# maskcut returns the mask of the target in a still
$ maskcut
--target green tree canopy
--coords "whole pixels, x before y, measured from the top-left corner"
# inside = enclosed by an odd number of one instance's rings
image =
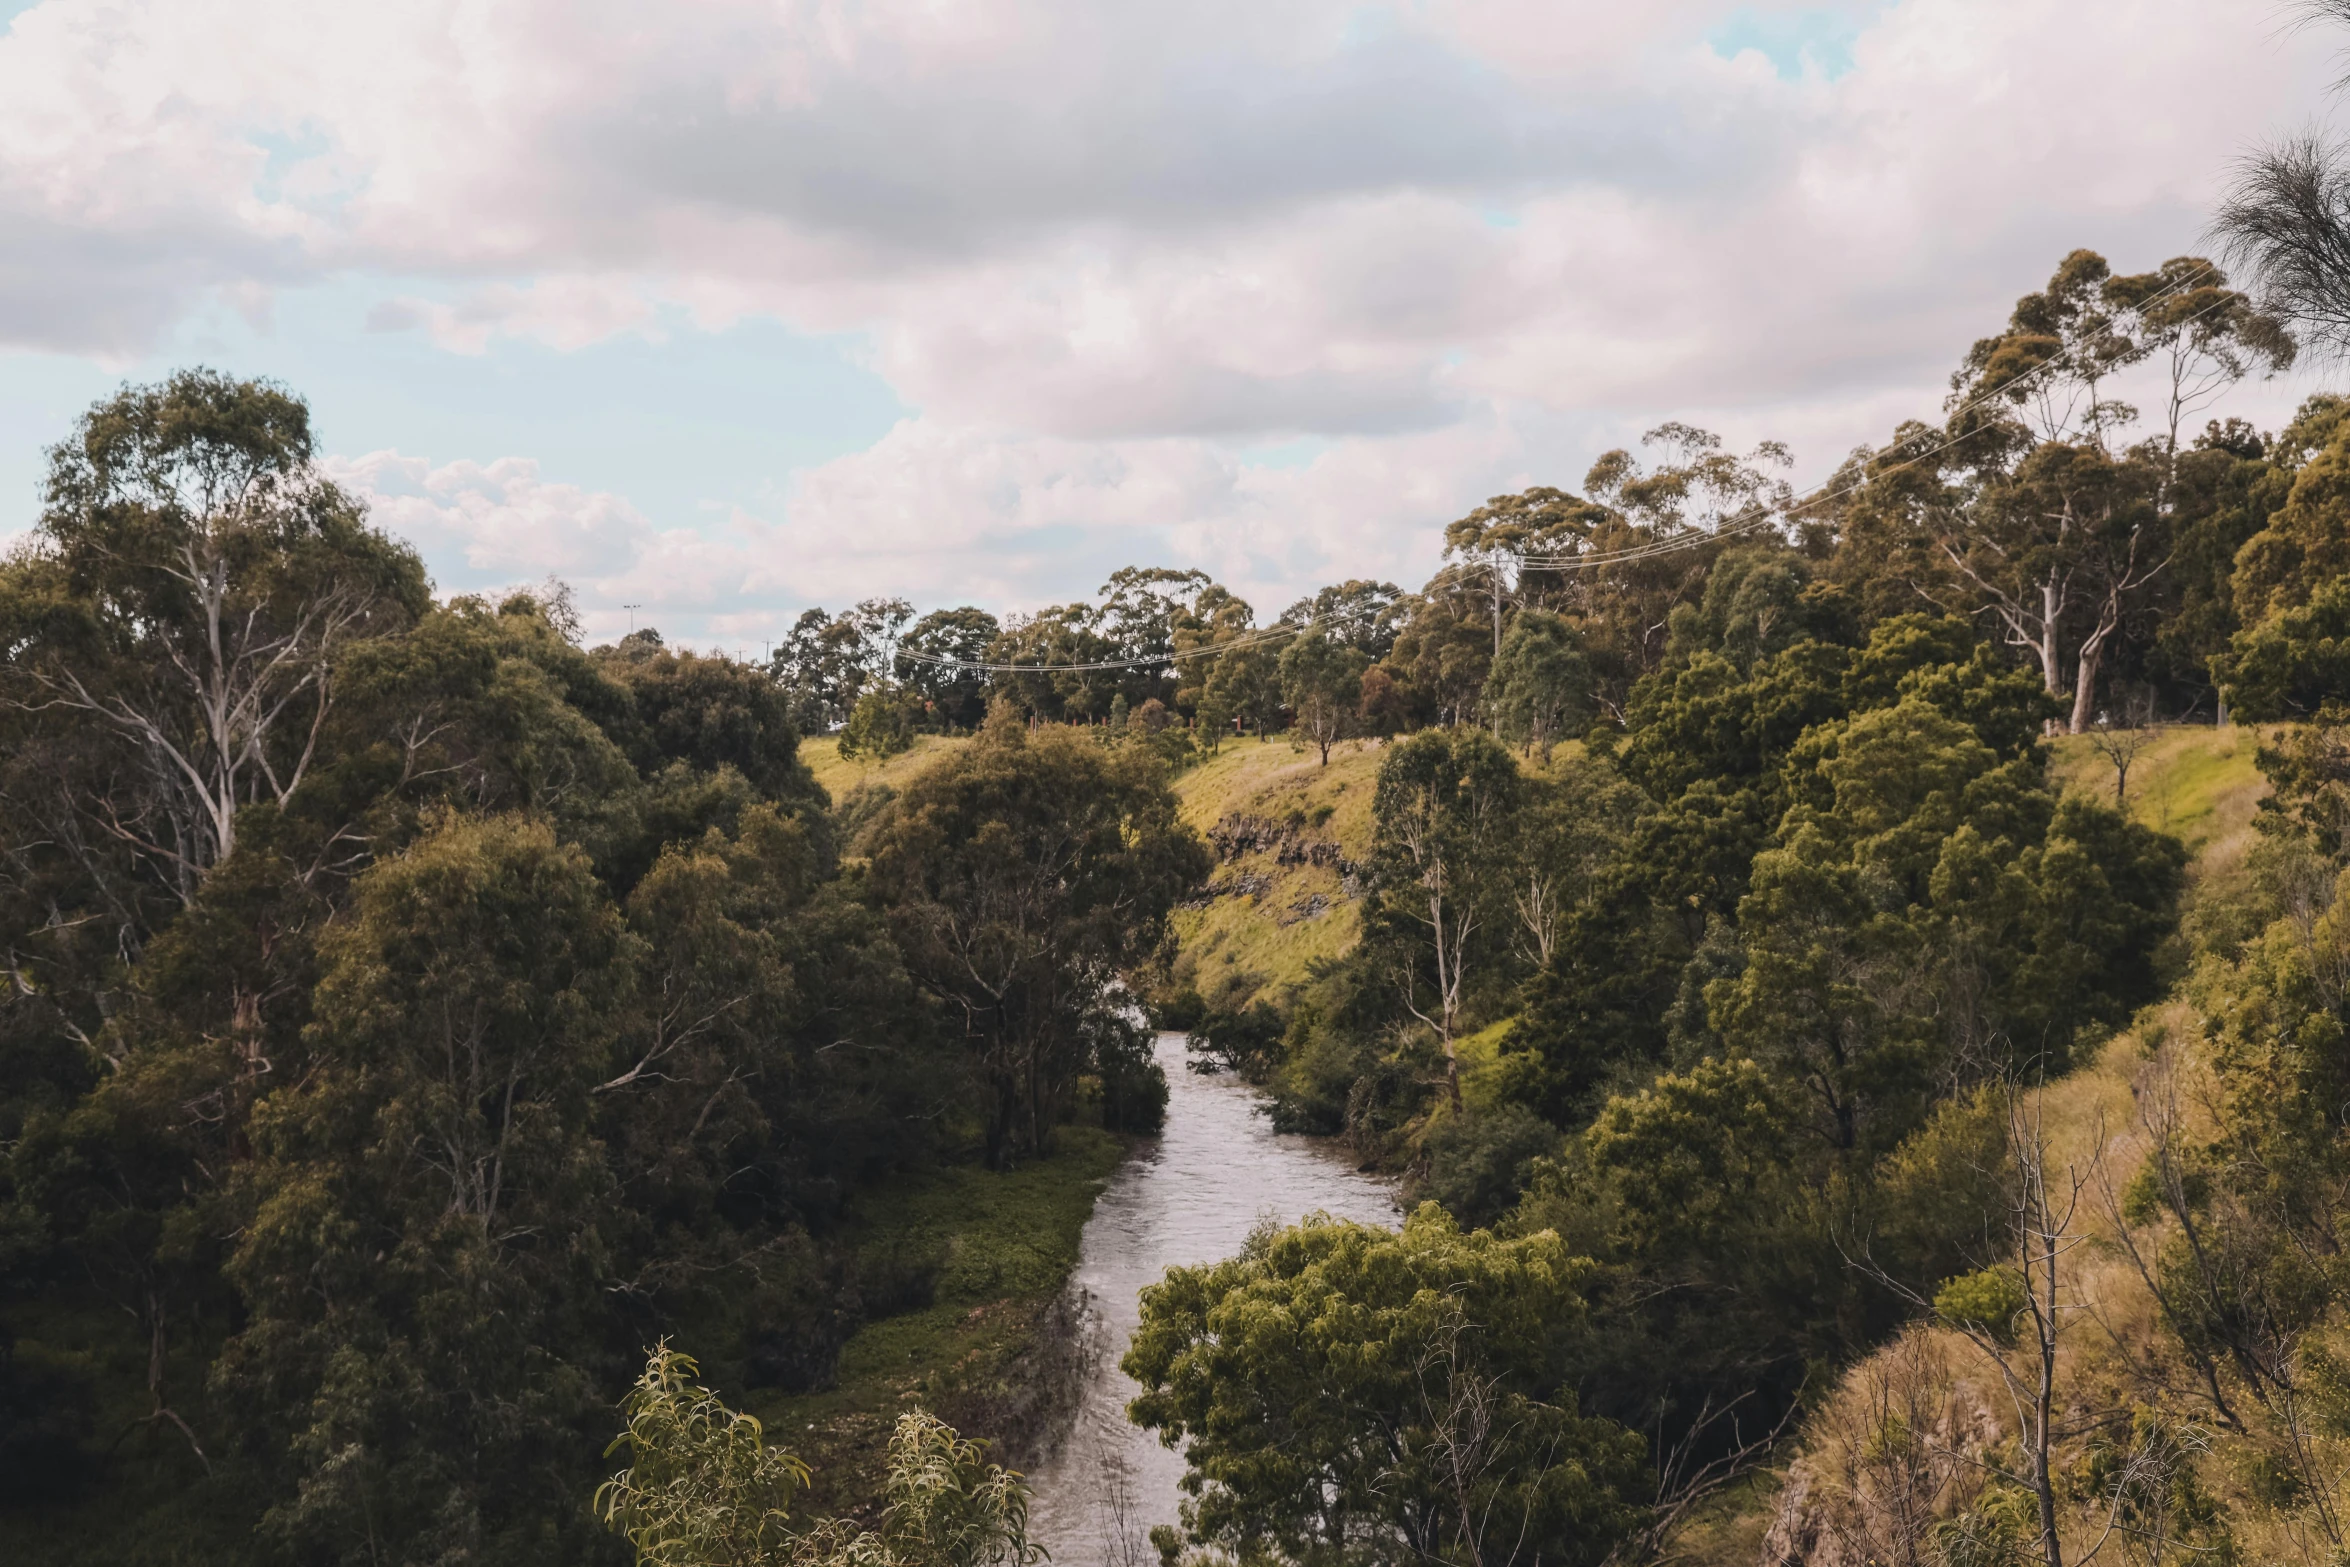
[[[360,507],[317,473],[306,405],[276,386],[196,370],[155,385],[129,387],[90,410],[71,438],[52,449],[41,517],[30,547],[0,571],[0,645],[8,649],[0,697],[45,752],[87,833],[188,902],[208,870],[234,851],[238,810],[256,801],[284,805],[319,759],[319,734],[337,699],[336,667],[351,644],[405,626],[428,606],[426,583],[414,552],[367,527]]]
[[[1545,751],[1558,740],[1574,732],[1591,712],[1592,678],[1578,632],[1566,618],[1540,610],[1523,610],[1513,619],[1489,675],[1485,699],[1503,739]]]
[[[1642,1439],[1606,1421],[1581,1417],[1559,1374],[1584,1317],[1583,1288],[1592,1268],[1547,1232],[1513,1240],[1458,1229],[1441,1208],[1425,1204],[1397,1234],[1325,1218],[1255,1236],[1240,1256],[1209,1266],[1175,1268],[1143,1294],[1142,1322],[1123,1366],[1143,1386],[1131,1416],[1187,1455],[1183,1537],[1246,1560],[1267,1556],[1316,1566],[1404,1560],[1598,1564],[1635,1526],[1646,1481]]]
[[[1327,765],[1330,746],[1354,730],[1363,698],[1363,674],[1369,662],[1363,653],[1318,628],[1298,636],[1281,651],[1278,664],[1284,700],[1292,712],[1296,728],[1318,747],[1321,763]]]
[[[1119,973],[1155,948],[1171,906],[1209,869],[1205,848],[1179,817],[1159,757],[1140,744],[1108,746],[1061,728],[1026,734],[1009,706],[1001,704],[977,742],[917,775],[874,819],[861,842],[870,885],[888,914],[913,975],[946,1010],[952,1030],[967,1042],[988,1083],[988,1148],[996,1163],[1024,1158],[1042,1149],[1087,1060],[1088,1019],[1119,1004],[1110,986]]]
[[[632,941],[584,856],[528,820],[449,818],[413,848],[362,876],[351,918],[326,942],[311,1031],[320,1059],[305,1082],[271,1097],[255,1125],[254,1214],[227,1267],[251,1313],[215,1374],[248,1415],[243,1440],[291,1451],[293,1475],[267,1516],[266,1529],[296,1552],[343,1556],[373,1547],[425,1557],[484,1552],[509,1560],[545,1559],[575,1507],[536,1451],[579,1439],[593,1408],[593,1369],[579,1360],[606,1250],[610,1177],[592,1126],[592,1092],[615,1066],[616,1023],[629,1003]]]

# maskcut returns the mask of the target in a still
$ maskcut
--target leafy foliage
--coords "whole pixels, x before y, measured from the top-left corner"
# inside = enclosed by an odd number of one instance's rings
[[[745,1567],[780,1556],[786,1547],[790,1502],[807,1481],[807,1467],[789,1453],[769,1446],[758,1420],[730,1408],[695,1380],[699,1366],[664,1342],[656,1347],[623,1404],[627,1425],[606,1450],[607,1459],[625,1450],[631,1462],[599,1488],[594,1502],[599,1519],[633,1547],[641,1567]]]
[[[632,1463],[598,1488],[595,1511],[606,1526],[633,1546],[640,1567],[993,1567],[1025,1567],[1045,1554],[1026,1539],[1027,1491],[1021,1477],[985,1461],[985,1445],[966,1440],[933,1416],[917,1411],[901,1416],[889,1444],[888,1498],[878,1532],[833,1519],[791,1532],[789,1505],[810,1477],[805,1463],[768,1443],[760,1423],[694,1381],[697,1365],[664,1343],[656,1347],[623,1406],[629,1422],[607,1451],[607,1458],[626,1449]]]
[[[1155,948],[1175,898],[1206,874],[1206,851],[1179,821],[1157,757],[1137,748],[1106,749],[1064,729],[1029,736],[1006,704],[1001,704],[978,741],[915,778],[870,824],[860,844],[871,888],[883,901],[912,972],[945,1009],[982,1073],[989,1098],[987,1137],[991,1163],[1008,1163],[1042,1149],[1090,1060],[1086,1040],[1110,1027],[1104,1016],[1124,1004],[1111,982]]]
[[[1554,1234],[1509,1241],[1459,1230],[1438,1207],[1426,1205],[1395,1235],[1326,1219],[1256,1236],[1241,1257],[1202,1268],[1176,1268],[1143,1295],[1143,1323],[1123,1364],[1144,1388],[1131,1413],[1168,1443],[1188,1443],[1183,1538],[1246,1558],[1269,1551],[1303,1564],[1431,1559],[1597,1563],[1632,1529],[1643,1481],[1639,1439],[1607,1422],[1579,1416],[1559,1377],[1565,1342],[1580,1325],[1588,1266],[1569,1257]]]

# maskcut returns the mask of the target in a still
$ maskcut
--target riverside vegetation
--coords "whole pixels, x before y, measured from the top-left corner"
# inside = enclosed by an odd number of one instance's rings
[[[673,650],[652,630],[589,649],[560,587],[451,600],[314,465],[306,408],[285,389],[193,371],[104,400],[53,450],[39,527],[0,567],[0,1267],[0,1549],[52,1562],[951,1564],[1033,1560],[1016,1457],[1052,1417],[1055,1297],[1097,1182],[1165,1107],[1136,1002],[1263,1089],[1279,1125],[1333,1136],[1407,1180],[1418,1207],[1399,1232],[1308,1221],[1154,1287],[1129,1354],[1139,1422],[1187,1449],[1189,1501],[1158,1547],[1191,1563],[2011,1562],[2332,1559],[2350,1545],[2343,1330],[2349,825],[2350,401],[2317,397],[2281,432],[2188,417],[2231,382],[2289,358],[2287,324],[2192,258],[2128,275],[2080,251],[1964,357],[1942,422],[1908,424],[1812,498],[1782,484],[1786,455],[1670,424],[1563,489],[1499,497],[1448,529],[1448,566],[1419,592],[1347,580],[1271,620],[1198,571],[1125,569],[1091,602],[1012,619],[885,600],[805,616],[769,665]],[[2168,403],[2143,421],[2109,394],[2131,364],[2167,366]]]

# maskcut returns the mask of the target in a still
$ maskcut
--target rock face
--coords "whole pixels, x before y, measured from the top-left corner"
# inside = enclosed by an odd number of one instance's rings
[[[1760,1553],[1759,1567],[1920,1567],[1940,1559],[1932,1544],[1935,1528],[1970,1505],[1982,1490],[1983,1460],[2011,1439],[1982,1383],[1994,1371],[1979,1362],[1975,1349],[1951,1335],[1921,1325],[1854,1368],[1811,1423],[1804,1451],[1789,1470]]]
[[[1299,820],[1284,821],[1260,815],[1231,812],[1205,834],[1220,864],[1230,864],[1251,855],[1270,854],[1276,867],[1314,866],[1335,869],[1340,877],[1340,898],[1351,899],[1361,896],[1360,865],[1344,856],[1337,842],[1311,835]],[[1220,897],[1245,897],[1261,900],[1274,889],[1273,878],[1262,869],[1241,871],[1213,879],[1181,907],[1200,908]],[[1328,896],[1318,893],[1300,898],[1275,917],[1283,927],[1319,917],[1335,905]]]
[[[1336,868],[1344,878],[1355,876],[1358,866],[1343,856],[1337,843],[1308,835],[1302,826],[1261,816],[1233,812],[1216,823],[1205,835],[1221,862],[1228,863],[1250,853],[1270,852],[1279,866],[1317,865]]]

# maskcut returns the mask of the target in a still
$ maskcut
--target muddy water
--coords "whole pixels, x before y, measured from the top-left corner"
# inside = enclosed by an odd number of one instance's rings
[[[1160,1034],[1156,1051],[1172,1089],[1165,1133],[1126,1162],[1103,1192],[1085,1229],[1071,1289],[1082,1292],[1084,1331],[1090,1341],[1083,1386],[1070,1430],[1033,1471],[1032,1532],[1050,1548],[1055,1567],[1135,1567],[1157,1560],[1146,1539],[1151,1525],[1175,1521],[1183,1461],[1126,1420],[1125,1406],[1139,1389],[1116,1366],[1139,1320],[1138,1292],[1171,1265],[1209,1262],[1234,1254],[1261,1218],[1288,1223],[1315,1211],[1386,1226],[1398,1221],[1392,1187],[1358,1173],[1343,1152],[1319,1140],[1273,1133],[1252,1090],[1231,1076],[1203,1077],[1186,1071],[1181,1034]]]

